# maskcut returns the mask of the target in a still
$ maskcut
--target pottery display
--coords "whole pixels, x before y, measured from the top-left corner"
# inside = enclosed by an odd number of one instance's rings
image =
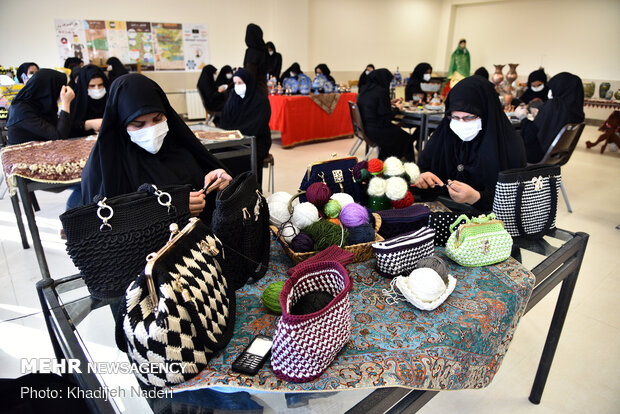
[[[504,75],[503,75],[502,71],[505,65],[497,65],[496,63],[495,68],[495,72],[491,75],[491,80],[495,85],[499,85],[504,79]]]
[[[595,89],[595,83],[593,82],[584,82],[583,85],[585,98],[590,98],[594,95]]]
[[[518,73],[517,75],[516,69],[519,64],[513,64],[509,63],[509,69],[506,75],[506,79],[509,84],[512,84],[518,77]]]
[[[611,86],[609,82],[602,82],[599,87],[599,97],[603,99],[605,99],[608,91],[609,91]]]

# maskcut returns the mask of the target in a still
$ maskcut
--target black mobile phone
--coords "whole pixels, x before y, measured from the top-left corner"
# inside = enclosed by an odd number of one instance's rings
[[[244,374],[252,376],[256,374],[270,356],[273,341],[272,338],[264,335],[257,335],[243,352],[235,360],[232,365],[232,370]]]

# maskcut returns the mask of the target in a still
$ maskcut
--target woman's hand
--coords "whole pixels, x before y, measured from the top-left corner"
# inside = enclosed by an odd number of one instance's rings
[[[448,180],[447,184],[450,197],[456,202],[460,203],[464,203],[472,205],[477,202],[480,198],[480,193],[476,190],[467,184],[459,181]]]
[[[64,112],[70,113],[70,105],[71,101],[75,98],[75,94],[71,87],[70,87],[66,85],[62,87],[61,92],[60,92],[61,108]]]
[[[192,217],[198,216],[203,210],[205,206],[205,199],[204,190],[200,189],[202,190],[191,192],[190,191],[189,206],[190,212]]]
[[[218,87],[218,92],[221,93],[225,92],[227,90],[228,86],[227,84],[223,84]]]
[[[444,184],[441,179],[439,179],[436,175],[431,172],[425,172],[420,174],[420,175],[414,184],[417,188],[426,189],[430,188],[434,188],[436,185],[443,186]]]
[[[525,105],[519,105],[515,111],[514,109],[514,114],[520,119],[518,120],[522,120],[527,117],[528,113],[528,111]]]
[[[94,119],[86,120],[84,124],[84,128],[86,131],[93,130],[98,133],[101,127],[102,119],[103,118],[97,118],[99,119]]]
[[[227,187],[229,183],[233,178],[222,169],[217,169],[210,172],[205,176],[204,185],[206,189],[205,194],[208,194],[214,190],[221,190]]]
[[[539,109],[537,108],[530,108],[530,113],[531,113],[533,118],[537,118],[536,117],[539,112]]]

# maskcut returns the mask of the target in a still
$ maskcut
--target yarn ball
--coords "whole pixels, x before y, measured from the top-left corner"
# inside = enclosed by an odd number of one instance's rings
[[[279,297],[280,293],[284,286],[285,282],[283,281],[278,281],[272,283],[266,287],[261,296],[262,301],[265,307],[270,311],[276,314],[280,315],[282,312],[281,306],[279,301]]]
[[[368,170],[371,175],[377,175],[383,172],[383,162],[376,158],[374,158],[368,161]]]
[[[307,189],[305,194],[308,201],[318,207],[318,208],[322,208],[329,200],[332,193],[329,187],[325,184],[321,182],[317,182],[310,185]]]
[[[370,174],[367,169],[363,169],[359,171],[361,172],[360,173],[361,179],[363,181],[369,180],[368,179],[370,176]]]
[[[368,223],[369,220],[368,213],[365,207],[359,204],[355,203],[351,203],[343,207],[339,217],[342,224],[346,227],[353,227],[360,226],[363,224]]]
[[[342,208],[340,204],[337,200],[333,199],[331,199],[325,205],[323,210],[328,218],[336,218],[338,217],[340,213]]]
[[[390,209],[391,207],[391,203],[389,199],[387,197],[383,196],[378,197],[376,196],[370,196],[368,202],[368,206],[371,210],[373,212]]]
[[[388,176],[399,176],[405,173],[404,165],[403,165],[402,161],[395,157],[391,156],[386,159],[383,164],[384,168],[383,169],[383,173]]]
[[[364,160],[359,162],[354,166],[352,173],[355,180],[359,181],[363,179],[361,170],[366,170],[367,173],[368,165],[368,161]]]
[[[428,268],[432,269],[437,272],[447,286],[449,282],[448,276],[448,272],[447,267],[444,261],[436,255],[432,255],[421,259],[416,263],[415,268]]]
[[[367,223],[354,227],[349,228],[349,235],[347,241],[347,245],[351,245],[370,242],[375,240],[375,232],[373,227],[370,224]]]
[[[387,184],[386,180],[380,177],[373,177],[369,182],[367,192],[369,196],[380,197],[385,194]]]
[[[295,207],[291,218],[291,222],[298,228],[302,230],[308,226],[319,221],[319,213],[317,208],[312,203],[308,202],[304,202]]]
[[[279,227],[284,223],[291,219],[291,215],[288,210],[288,204],[293,195],[286,192],[276,192],[268,197],[267,200],[269,210],[270,218],[270,223],[278,227]],[[300,203],[296,198],[292,204],[294,206]]]
[[[405,208],[411,206],[414,202],[414,198],[411,192],[407,190],[405,197],[399,200],[392,201],[392,207],[395,209]]]
[[[432,302],[439,298],[446,290],[447,286],[437,272],[429,268],[419,268],[412,271],[412,272],[407,279],[407,283],[410,290],[421,300],[425,302]]]
[[[408,185],[405,179],[401,177],[391,177],[386,180],[386,189],[385,194],[391,201],[399,200],[405,197],[408,190]]]
[[[341,208],[343,208],[347,206],[347,205],[355,202],[353,198],[350,194],[346,193],[333,193],[331,197],[332,200],[336,200],[340,204]]]
[[[314,242],[311,237],[307,233],[302,232],[293,238],[290,244],[290,248],[295,252],[300,253],[309,252],[313,251],[314,246]]]
[[[282,238],[288,243],[290,244],[293,238],[300,233],[300,230],[294,225],[290,222],[285,223],[279,227],[279,233]]]
[[[314,250],[319,251],[323,250],[332,245],[343,246],[348,238],[348,232],[340,226],[326,220],[321,220],[308,226],[304,230],[314,241]]]
[[[419,168],[415,163],[411,162],[406,162],[408,163],[404,163],[404,169],[409,179],[409,183],[413,184],[418,178],[420,174],[420,172]]]
[[[340,226],[341,223],[339,219],[337,218],[328,218],[330,219],[326,219],[329,221],[339,226]]]

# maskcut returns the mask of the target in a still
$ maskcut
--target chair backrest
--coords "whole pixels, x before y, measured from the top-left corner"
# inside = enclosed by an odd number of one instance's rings
[[[564,165],[568,162],[577,144],[585,126],[585,123],[581,123],[577,124],[567,124],[559,131],[543,158],[538,164]]]
[[[360,111],[358,105],[354,102],[348,100],[350,112],[353,127],[354,135],[360,139],[366,142],[369,146],[373,147],[377,145],[369,139],[366,135],[364,129]]]

